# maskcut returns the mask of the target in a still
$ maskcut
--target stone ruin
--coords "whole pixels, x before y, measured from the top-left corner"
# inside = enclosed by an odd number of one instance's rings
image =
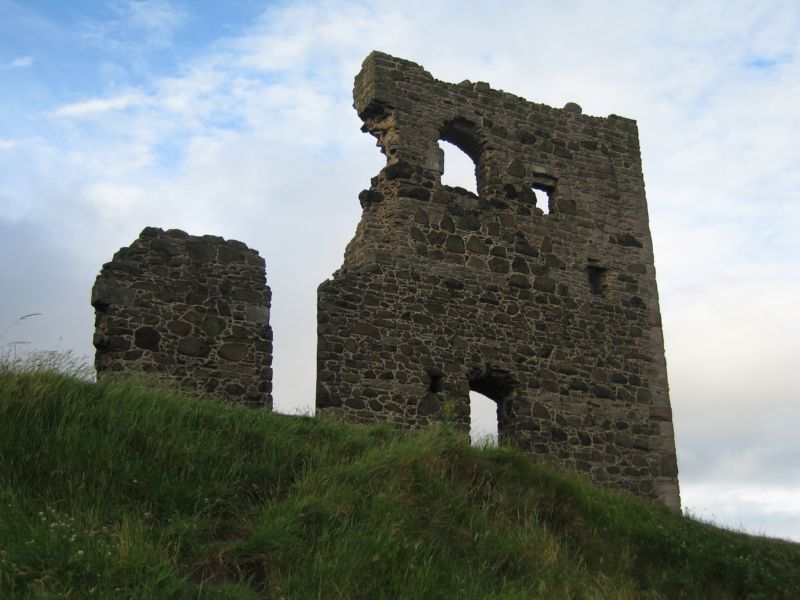
[[[417,64],[373,51],[355,80],[355,107],[367,132],[374,136],[388,163],[359,196],[364,214],[346,251],[343,266],[318,289],[317,412],[359,422],[385,421],[415,429],[441,420],[449,404],[461,429],[469,430],[471,389],[496,401],[499,441],[590,477],[593,481],[679,507],[677,469],[660,314],[636,122],[613,114],[605,119],[584,115],[576,103],[557,110],[468,80],[456,85],[438,81]],[[478,195],[440,183],[445,164],[439,139],[455,144],[474,161]]]
[[[131,246],[118,251],[111,262],[104,265],[92,289],[91,302],[95,309],[95,365],[99,378],[111,373],[146,374],[190,392],[257,407],[272,408],[272,333],[269,323],[271,293],[266,284],[264,259],[241,242],[208,235],[196,238],[176,229],[166,231],[148,226]]]
[[[364,210],[354,238],[346,248],[343,266],[318,289],[317,413],[362,423],[386,421],[402,427],[421,428],[452,414],[458,429],[470,430],[470,391],[480,392],[496,402],[499,441],[586,476],[597,483],[680,507],[677,468],[659,306],[636,123],[613,114],[606,118],[585,116],[576,103],[557,110],[468,80],[456,85],[438,81],[416,64],[373,51],[355,81],[355,109],[388,161],[359,199]],[[119,251],[98,277],[91,298],[96,311],[97,372],[149,372],[195,392],[271,408],[270,290],[266,287],[263,258],[240,242],[147,228],[132,246]],[[445,166],[439,139],[455,144],[474,160],[478,195],[440,183]]]

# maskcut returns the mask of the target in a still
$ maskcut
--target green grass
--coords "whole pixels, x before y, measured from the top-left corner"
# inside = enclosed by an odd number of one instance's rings
[[[414,436],[384,426],[358,427],[321,419],[260,412],[197,400],[127,382],[94,383],[40,369],[26,369],[0,367],[0,598],[472,598],[476,599],[553,598],[800,598],[800,545],[736,533],[685,518],[658,505],[602,490],[537,463],[510,449],[474,448],[445,425]]]

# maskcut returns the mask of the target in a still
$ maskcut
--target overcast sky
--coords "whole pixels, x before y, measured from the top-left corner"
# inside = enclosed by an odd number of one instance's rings
[[[753,532],[800,540],[800,317],[800,2],[786,1],[527,1],[519,2],[417,1],[279,2],[196,0],[0,1],[0,332],[25,313],[43,313],[13,326],[0,340],[1,347],[75,351],[92,359],[93,316],[88,294],[101,265],[149,225],[238,239],[263,254],[273,295],[275,406],[283,412],[314,410],[316,287],[338,267],[361,214],[357,196],[385,162],[351,106],[353,79],[367,53],[375,48],[420,63],[438,79],[487,81],[496,88],[557,107],[574,100],[590,115],[620,114],[638,120],[661,301],[684,507],[700,517]],[[446,177],[465,186],[472,177],[447,150]]]

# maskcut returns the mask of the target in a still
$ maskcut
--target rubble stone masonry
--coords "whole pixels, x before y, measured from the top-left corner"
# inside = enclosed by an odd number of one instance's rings
[[[269,323],[270,291],[266,284],[264,259],[241,242],[208,235],[197,238],[179,230],[164,230],[148,227],[132,245],[118,251],[111,262],[105,264],[93,287],[91,302],[95,309],[96,321],[94,340],[96,351],[95,364],[99,377],[112,373],[147,373],[190,392],[258,407],[272,408],[271,384],[272,333]]]
[[[388,163],[359,197],[364,212],[340,270],[318,288],[317,412],[360,422],[386,421],[414,429],[442,419],[447,404],[454,407],[457,426],[467,431],[470,422],[469,391],[477,391],[497,402],[499,440],[604,484],[679,507],[677,468],[657,289],[636,122],[619,116],[591,117],[573,102],[558,110],[468,80],[456,85],[438,81],[417,64],[376,52],[369,55],[355,81],[355,106],[367,132],[376,137]],[[181,360],[180,335],[170,338],[170,352],[157,354],[149,327],[166,338],[173,315],[153,324],[131,318],[129,344],[118,352],[139,352],[149,365],[157,355]],[[440,184],[445,164],[438,140],[452,142],[475,162],[478,194]],[[205,313],[180,325],[199,339]],[[198,303],[175,297],[180,313],[207,302],[205,295]],[[207,344],[206,359],[218,357],[224,345]],[[220,342],[233,333],[230,317],[217,335]]]

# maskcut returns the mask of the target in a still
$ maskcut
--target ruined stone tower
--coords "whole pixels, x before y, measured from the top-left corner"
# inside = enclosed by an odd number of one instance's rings
[[[368,56],[354,84],[355,109],[387,158],[387,165],[359,197],[364,212],[341,268],[318,291],[317,411],[360,422],[387,421],[406,427],[421,427],[441,419],[446,404],[454,405],[458,426],[469,428],[469,391],[477,391],[496,401],[499,439],[599,482],[679,507],[677,469],[660,316],[636,122],[613,115],[606,118],[584,116],[576,103],[556,109],[466,81],[456,85],[437,81],[418,64],[375,52]],[[479,195],[440,184],[444,166],[439,139],[455,144],[474,160]]]
[[[109,373],[146,373],[190,392],[258,407],[272,408],[271,384],[272,332],[269,325],[270,291],[266,285],[264,260],[243,243],[214,236],[191,236],[182,231],[147,227],[132,245],[118,251],[111,262],[104,265],[93,286],[91,302],[95,309],[95,364],[99,377]]]

